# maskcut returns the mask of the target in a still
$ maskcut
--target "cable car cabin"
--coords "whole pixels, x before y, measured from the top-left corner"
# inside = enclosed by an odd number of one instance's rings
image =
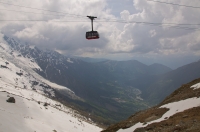
[[[86,32],[86,39],[90,40],[91,39],[99,39],[99,35],[97,31],[90,31]]]

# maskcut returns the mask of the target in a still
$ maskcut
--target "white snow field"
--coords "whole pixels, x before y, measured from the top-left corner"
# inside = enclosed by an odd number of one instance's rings
[[[184,100],[183,100],[176,102],[170,103],[162,106],[159,108],[169,108],[169,110],[160,118],[156,120],[149,122],[146,123],[148,124],[143,125],[143,123],[140,123],[140,122],[129,128],[125,129],[121,129],[116,132],[132,132],[136,129],[141,127],[145,127],[150,124],[157,122],[160,122],[166,119],[166,117],[169,118],[171,116],[175,114],[194,107],[199,107],[200,105],[200,98],[198,98],[194,97],[196,98],[191,98]]]
[[[93,124],[88,123],[81,118],[71,110],[63,106],[56,106],[60,104],[58,102],[57,105],[53,104],[54,101],[47,99],[47,101],[51,104],[47,106],[43,106],[44,103],[40,102],[40,103],[34,100],[29,100],[25,98],[4,92],[0,92],[0,132],[55,132],[53,131],[60,132],[98,132],[102,130],[102,129],[98,127]],[[8,95],[15,98],[16,102],[17,103],[9,103],[5,101],[8,99]],[[38,100],[43,100],[46,98],[36,93],[35,98],[38,98]],[[59,110],[59,107],[62,109],[63,110]]]

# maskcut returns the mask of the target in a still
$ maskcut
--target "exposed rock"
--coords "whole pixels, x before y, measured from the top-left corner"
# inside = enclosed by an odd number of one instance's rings
[[[59,104],[55,104],[55,106],[60,107],[62,106]]]
[[[8,98],[7,102],[11,103],[15,103],[15,98],[13,97],[9,97],[11,98]]]
[[[22,76],[23,74],[24,73],[20,73],[16,72],[17,75]]]
[[[143,125],[146,125],[147,123],[148,122],[144,122]]]
[[[138,128],[133,132],[145,132],[147,131],[143,128]]]
[[[3,65],[1,65],[1,68],[5,68],[8,69],[8,67]]]
[[[148,131],[153,130],[153,127],[147,127],[146,130]]]
[[[43,106],[48,106],[49,104],[45,102]]]
[[[145,122],[148,122],[159,119],[160,117],[153,115],[152,116],[145,119]]]
[[[188,116],[189,115],[186,115],[182,116],[182,118],[187,118]]]
[[[38,85],[39,83],[40,82],[34,81],[32,81],[32,85]]]

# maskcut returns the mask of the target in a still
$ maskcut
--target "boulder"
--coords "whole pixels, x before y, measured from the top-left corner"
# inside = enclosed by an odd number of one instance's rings
[[[7,102],[11,103],[15,103],[15,98],[13,97],[9,97],[7,101]]]
[[[48,106],[49,104],[45,102],[43,106]]]

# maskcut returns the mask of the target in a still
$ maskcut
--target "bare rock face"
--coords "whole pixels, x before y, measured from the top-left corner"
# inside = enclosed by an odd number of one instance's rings
[[[15,98],[13,97],[9,97],[7,101],[7,102],[11,103],[15,103]]]
[[[48,106],[49,104],[45,102],[43,106]]]

